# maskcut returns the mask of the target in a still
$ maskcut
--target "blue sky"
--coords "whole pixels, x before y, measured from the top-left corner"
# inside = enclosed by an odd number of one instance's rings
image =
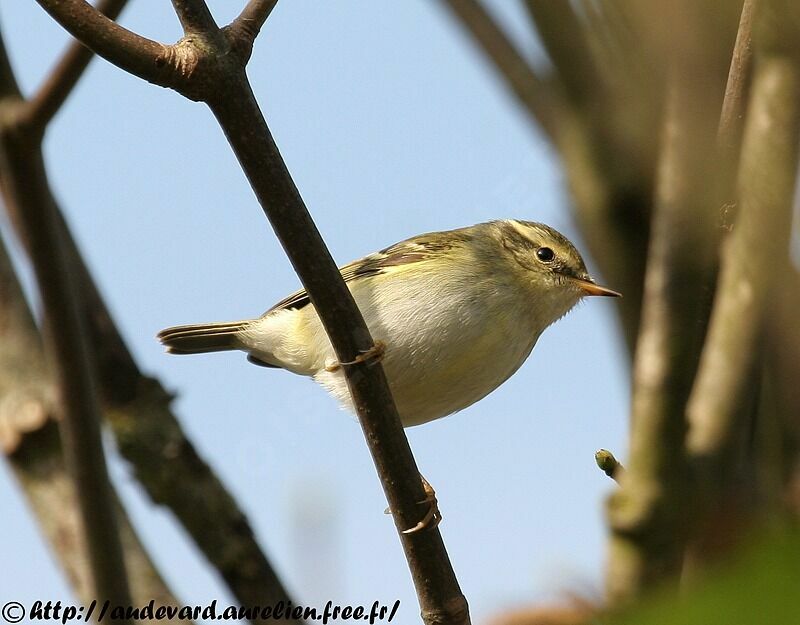
[[[410,577],[358,424],[308,379],[249,365],[240,353],[171,358],[153,338],[158,329],[180,323],[254,317],[297,286],[297,280],[219,129],[206,108],[96,61],[49,131],[45,143],[52,184],[113,313],[142,368],[179,395],[174,405],[186,431],[245,509],[261,543],[300,602],[365,604],[401,600],[399,622],[414,622],[418,610]],[[553,154],[464,34],[437,2],[350,0],[333,3],[280,1],[257,42],[249,70],[255,91],[295,181],[332,252],[340,264],[417,233],[452,228],[503,216],[545,221],[582,245],[570,217],[562,176]],[[605,535],[602,506],[612,484],[594,465],[593,451],[604,446],[624,455],[628,403],[627,370],[610,299],[589,300],[543,334],[530,360],[501,388],[463,413],[407,431],[418,465],[437,490],[444,519],[441,529],[460,582],[478,621],[503,608],[601,587]],[[168,512],[151,505],[108,440],[112,473],[133,521],[176,594],[188,605],[231,599]],[[0,601],[69,598],[69,589],[42,541],[9,470],[0,463],[0,494],[4,511],[0,545]],[[30,94],[67,39],[35,3],[0,0],[3,33],[22,87]],[[121,22],[142,34],[170,43],[181,33],[168,2],[132,1]],[[532,57],[538,54],[524,14],[516,2],[496,0],[491,5]],[[233,18],[240,2],[210,3],[220,23]]]

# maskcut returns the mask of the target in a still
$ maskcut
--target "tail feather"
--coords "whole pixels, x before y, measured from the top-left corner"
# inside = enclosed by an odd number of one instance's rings
[[[167,328],[159,332],[157,336],[161,343],[166,346],[168,352],[174,354],[192,354],[240,349],[241,347],[237,334],[246,327],[248,321],[238,321],[230,322],[184,325]]]

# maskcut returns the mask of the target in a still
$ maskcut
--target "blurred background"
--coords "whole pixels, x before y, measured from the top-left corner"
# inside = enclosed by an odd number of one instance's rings
[[[299,285],[217,124],[205,108],[96,60],[49,130],[44,146],[54,192],[118,325],[143,370],[177,394],[174,407],[186,433],[239,501],[263,546],[298,602],[360,604],[401,599],[400,622],[413,622],[418,610],[412,583],[357,421],[308,379],[250,365],[240,353],[185,358],[167,356],[153,336],[160,328],[179,323],[256,316]],[[365,1],[279,3],[256,44],[248,72],[279,147],[326,242],[340,264],[412,235],[506,217],[548,222],[586,251],[570,214],[564,184],[555,155],[446,8],[427,1],[394,3]],[[602,594],[601,573],[604,555],[603,498],[614,484],[595,467],[593,453],[602,446],[623,454],[628,407],[627,366],[612,301],[587,301],[545,333],[528,362],[511,380],[480,403],[445,420],[406,430],[418,463],[439,494],[445,543],[476,621],[521,603],[573,593]],[[185,603],[234,602],[167,512],[149,502],[108,439],[111,472],[132,520],[172,590]],[[0,497],[5,503],[0,543],[2,599],[71,598],[69,587],[38,532],[20,489],[5,465],[0,465]],[[2,35],[24,92],[34,90],[68,40],[63,31],[34,2],[1,2]],[[120,20],[127,27],[161,42],[178,40],[181,28],[168,3],[131,2]],[[547,65],[522,4],[500,0],[486,4],[535,65]],[[226,23],[238,13],[238,3],[211,2],[217,21]],[[18,261],[19,245],[6,238]]]

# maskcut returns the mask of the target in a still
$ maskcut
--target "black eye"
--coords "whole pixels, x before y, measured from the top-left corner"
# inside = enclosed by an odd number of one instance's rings
[[[539,260],[543,262],[551,262],[555,257],[555,253],[551,248],[547,247],[541,247],[536,250],[536,255]]]

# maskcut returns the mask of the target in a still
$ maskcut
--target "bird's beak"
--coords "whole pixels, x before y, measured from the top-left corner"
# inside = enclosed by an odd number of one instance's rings
[[[589,280],[578,279],[574,279],[577,286],[583,291],[585,295],[590,296],[622,297],[622,294],[607,288],[600,286]]]

